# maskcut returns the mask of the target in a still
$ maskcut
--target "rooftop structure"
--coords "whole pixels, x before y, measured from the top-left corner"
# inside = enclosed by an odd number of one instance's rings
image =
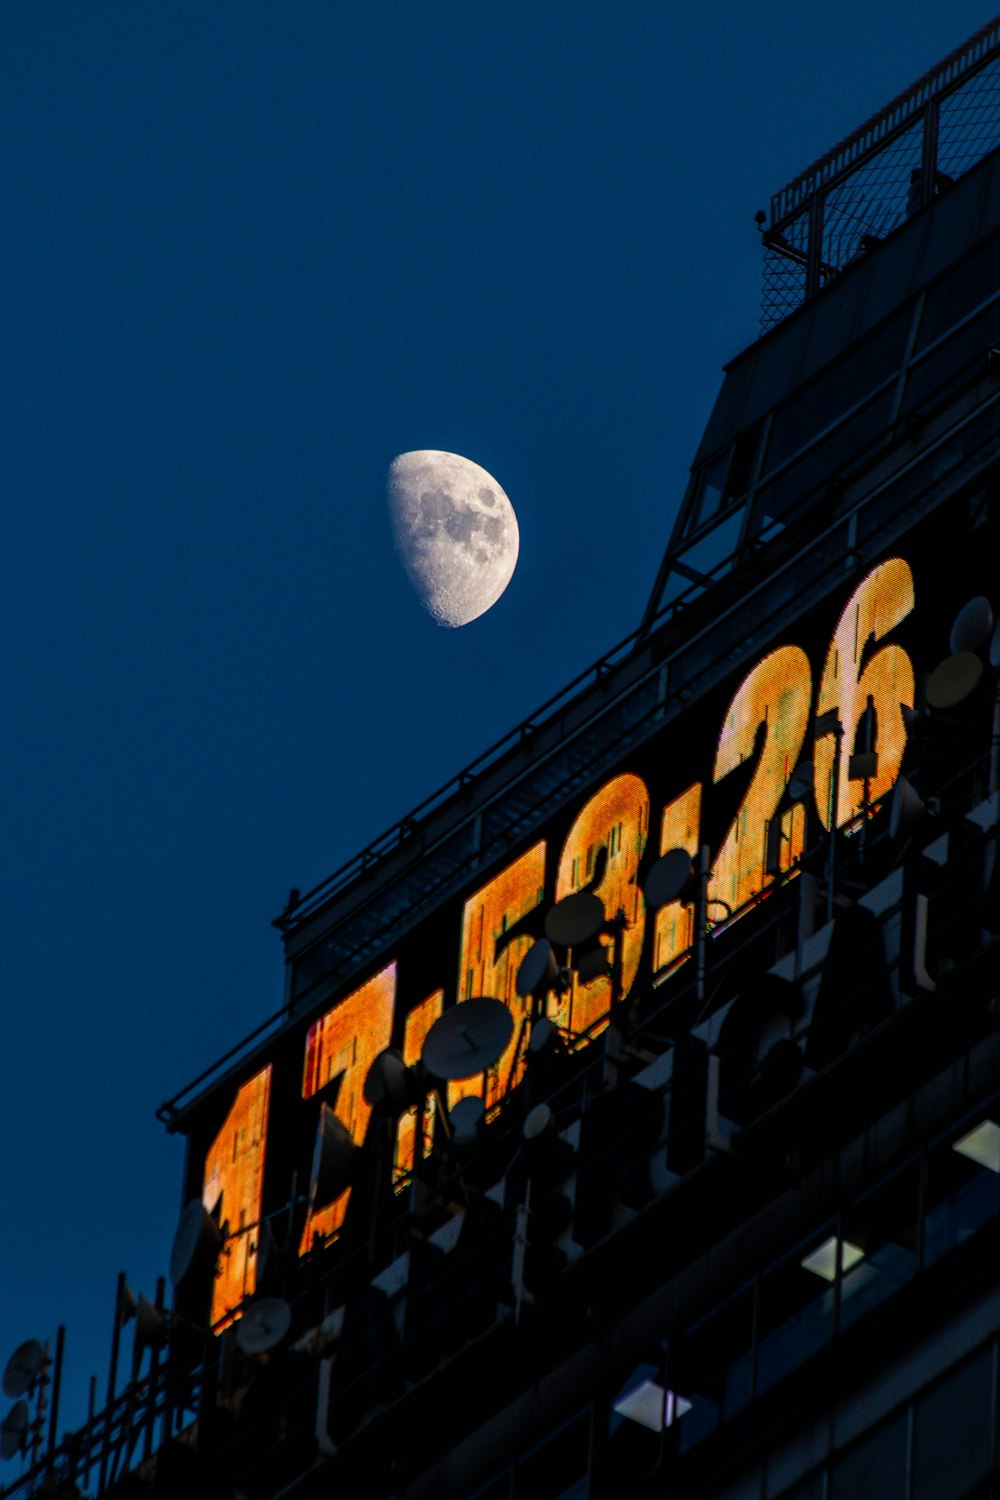
[[[120,1285],[107,1404],[80,1433],[59,1436],[44,1350],[18,1351],[3,1440],[27,1465],[6,1493],[220,1496],[243,1500],[361,1493],[375,1500],[593,1500],[612,1495],[834,1500],[857,1491],[914,1500],[955,1500],[996,1491],[1000,1320],[995,1271],[1000,1221],[1000,628],[994,622],[1000,527],[1000,150],[990,151],[938,192],[921,153],[921,199],[908,218],[826,284],[729,366],[661,573],[638,631],[434,797],[277,920],[287,955],[287,992],[277,1013],[160,1110],[187,1142],[183,1214],[171,1257],[172,1294],[135,1307]],[[988,28],[782,198],[782,213],[829,225],[839,189],[912,129],[927,134],[992,77],[994,30]],[[135,1319],[130,1379],[117,1379],[121,1330]]]

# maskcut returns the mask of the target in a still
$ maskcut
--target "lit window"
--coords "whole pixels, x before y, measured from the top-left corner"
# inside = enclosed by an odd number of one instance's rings
[[[837,1238],[832,1236],[801,1260],[802,1267],[829,1282],[834,1282],[837,1274]],[[864,1252],[860,1247],[844,1239],[841,1243],[841,1261],[842,1269],[845,1273],[864,1258]]]
[[[953,1144],[953,1150],[995,1173],[1000,1173],[1000,1125],[987,1118]]]

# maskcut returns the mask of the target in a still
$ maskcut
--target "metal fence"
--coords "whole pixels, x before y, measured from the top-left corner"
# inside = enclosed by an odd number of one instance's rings
[[[761,326],[764,332],[778,323],[951,185],[1000,143],[1000,20],[998,16],[845,140],[772,198],[770,224],[763,230],[764,256]]]

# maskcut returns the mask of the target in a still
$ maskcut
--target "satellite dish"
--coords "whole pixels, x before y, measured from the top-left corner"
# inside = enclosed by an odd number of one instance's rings
[[[547,1103],[540,1103],[529,1112],[524,1121],[522,1128],[523,1137],[527,1141],[533,1141],[538,1139],[550,1129],[553,1117],[551,1109]]]
[[[347,1128],[325,1102],[321,1108],[312,1163],[309,1200],[312,1209],[321,1208],[335,1200],[350,1184],[354,1153],[354,1144]]]
[[[537,996],[543,994],[555,986],[559,975],[559,967],[549,940],[543,938],[533,944],[519,966],[516,981],[516,992],[520,997]]]
[[[969,601],[959,612],[954,621],[950,637],[950,648],[953,653],[978,651],[990,637],[994,627],[993,613],[989,600],[984,596],[977,596]]]
[[[376,1056],[367,1073],[363,1088],[364,1100],[374,1108],[384,1106],[390,1111],[399,1115],[410,1103],[410,1073],[399,1050],[389,1047]]]
[[[991,667],[995,668],[1000,668],[1000,622],[995,627],[992,634],[989,646],[988,657]]]
[[[46,1361],[45,1350],[39,1341],[32,1339],[21,1344],[10,1357],[4,1372],[2,1383],[3,1394],[11,1398],[21,1397],[31,1390]]]
[[[673,848],[659,857],[650,870],[643,887],[646,904],[654,910],[681,898],[689,889],[693,874],[693,863],[690,855],[683,848]]]
[[[497,1062],[507,1046],[513,1030],[513,1019],[507,1007],[499,1000],[489,997],[475,997],[455,1005],[436,1020],[424,1040],[421,1059],[428,1071],[437,1079],[457,1081],[476,1076]]]
[[[906,831],[917,822],[924,812],[924,803],[911,784],[904,777],[897,781],[892,793],[890,817],[890,836],[894,839],[902,832]]]
[[[236,1343],[244,1354],[252,1357],[268,1354],[284,1341],[290,1329],[292,1316],[289,1304],[281,1298],[260,1299],[249,1307],[239,1324],[236,1335]]]
[[[223,1235],[219,1227],[201,1200],[196,1198],[189,1202],[183,1212],[172,1246],[169,1268],[170,1279],[176,1290],[186,1277],[201,1264],[214,1263],[222,1243]]]
[[[163,1321],[162,1314],[146,1296],[141,1294],[137,1299],[135,1316],[136,1320],[135,1347],[140,1350],[160,1342],[163,1335]]]
[[[599,897],[592,891],[579,891],[564,898],[551,908],[546,917],[544,926],[547,938],[558,947],[566,948],[590,941],[601,932],[605,921],[604,907]]]
[[[943,710],[955,707],[967,699],[979,684],[983,674],[983,664],[979,657],[971,651],[961,650],[948,657],[933,670],[927,679],[925,691],[927,703],[932,709]]]
[[[558,1027],[549,1017],[540,1017],[532,1026],[528,1047],[529,1054],[537,1054],[543,1051],[558,1038]]]
[[[137,1307],[137,1299],[129,1286],[125,1284],[122,1295],[120,1314],[122,1325],[127,1324],[136,1315]]]
[[[799,764],[794,771],[788,783],[787,794],[792,803],[796,803],[806,800],[813,790],[815,781],[814,766],[811,761],[806,761]]]
[[[29,1421],[29,1410],[27,1402],[23,1399],[18,1400],[0,1426],[0,1459],[10,1459],[25,1450]]]
[[[453,1141],[460,1147],[471,1146],[477,1139],[485,1117],[485,1107],[482,1099],[474,1094],[460,1099],[449,1113],[449,1121],[451,1128]]]

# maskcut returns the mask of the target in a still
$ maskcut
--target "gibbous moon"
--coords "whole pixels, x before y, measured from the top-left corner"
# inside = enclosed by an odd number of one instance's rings
[[[388,472],[388,498],[395,544],[408,575],[425,607],[441,626],[463,626],[487,611],[500,598],[513,574],[519,552],[519,533],[514,509],[503,490],[485,469],[458,454],[424,449],[396,456]]]

